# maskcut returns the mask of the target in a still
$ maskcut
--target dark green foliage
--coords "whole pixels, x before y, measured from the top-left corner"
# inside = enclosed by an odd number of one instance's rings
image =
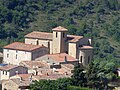
[[[34,21],[34,14],[35,16],[37,9],[38,11],[38,6],[36,5],[37,1],[33,0],[1,0],[0,3],[0,39],[5,39],[9,38],[9,42],[12,42],[16,40],[14,39],[18,39],[22,34],[22,32],[28,32],[29,23],[32,21]]]
[[[67,86],[72,85],[72,80],[69,78],[59,78],[61,79],[53,80],[44,80],[36,81],[32,84],[30,86],[30,90],[67,90]]]
[[[77,65],[74,69],[72,77],[73,83],[73,85],[78,86],[85,87],[87,82],[87,80],[85,76],[84,69],[81,67],[83,66]]]
[[[68,85],[67,90],[93,90],[91,89],[82,87],[74,86],[69,86]]]
[[[114,72],[116,68],[115,64],[113,63],[107,63],[101,64],[98,62],[94,63],[96,62],[92,62],[88,67],[84,68],[81,66],[80,65],[76,67],[75,68],[73,72],[72,79],[73,85],[83,87],[87,87],[95,89],[104,90],[102,89],[108,88],[107,86],[109,85],[107,84],[113,80],[116,80],[116,74],[115,76]]]
[[[31,84],[30,89],[33,90],[56,90],[57,87],[56,86],[55,81],[49,80],[41,80],[39,81],[35,81],[34,84]]]

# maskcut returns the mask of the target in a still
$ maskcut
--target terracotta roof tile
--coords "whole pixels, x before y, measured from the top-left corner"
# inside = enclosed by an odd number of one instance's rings
[[[80,49],[93,49],[93,47],[91,46],[84,46],[80,47]]]
[[[52,39],[53,35],[54,34],[50,33],[43,32],[34,31],[26,35],[25,36],[25,37],[37,39],[41,39],[50,40],[52,41],[53,37]],[[69,35],[67,35],[67,38],[68,42],[76,42],[80,40],[82,37],[83,39],[83,36]]]
[[[45,79],[49,80],[47,79],[54,80],[55,80],[59,78],[65,78],[66,76],[66,78],[71,76],[72,75],[59,74],[50,74],[48,75],[41,75],[33,76],[34,79],[39,80]]]
[[[27,44],[19,42],[15,42],[6,46],[4,46],[4,49],[9,49],[20,50],[27,51],[31,51],[41,48],[45,47],[46,46],[35,45]]]
[[[47,63],[39,61],[23,61],[19,64],[24,64],[26,67],[31,68],[35,68],[33,67],[40,68],[49,67],[47,64]]]
[[[30,78],[32,74],[16,74],[24,80],[29,79]]]
[[[73,70],[74,69],[74,65],[69,63],[70,64],[61,64],[61,65],[63,68]]]
[[[65,62],[65,58],[66,56],[67,61],[77,61],[75,58],[65,53],[59,53],[57,54],[48,54],[47,56],[55,60],[56,61],[61,62]]]
[[[8,65],[2,66],[1,65],[0,70],[10,70],[14,68],[18,67],[20,66],[14,65],[10,65],[12,64]]]
[[[67,29],[61,26],[58,26],[58,27],[51,29],[54,31],[69,31]]]
[[[52,40],[52,33],[42,32],[34,31],[26,35],[25,36],[25,37],[38,39],[43,39]]]
[[[71,35],[67,35],[67,38],[68,42],[77,42],[82,38],[84,37],[82,36]]]
[[[19,87],[22,86],[29,86],[32,82],[29,80],[20,80],[20,78],[15,78],[17,79],[9,79],[18,85]]]

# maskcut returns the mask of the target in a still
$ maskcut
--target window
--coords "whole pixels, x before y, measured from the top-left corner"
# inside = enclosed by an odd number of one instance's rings
[[[16,55],[16,59],[18,59],[17,53]]]
[[[3,73],[4,75],[4,70]]]
[[[37,44],[35,45],[39,45],[39,41],[37,39]]]
[[[8,52],[9,52],[8,48],[7,51]]]
[[[57,31],[56,33],[56,39],[57,37]]]
[[[63,31],[63,39],[65,37],[65,33]]]
[[[6,74],[7,76],[7,72],[6,70]]]
[[[7,54],[7,59],[9,56],[9,54]]]
[[[80,57],[80,62],[82,63],[83,56]]]
[[[17,49],[16,52],[17,53],[18,53]]]

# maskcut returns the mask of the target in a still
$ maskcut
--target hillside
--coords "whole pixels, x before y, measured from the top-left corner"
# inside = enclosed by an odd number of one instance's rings
[[[29,32],[34,31],[42,31],[51,32],[52,28],[60,25],[68,29],[69,30],[69,34],[79,35],[83,35],[86,37],[92,38],[93,40],[93,45],[95,49],[95,57],[94,55],[95,62],[99,62],[100,63],[101,67],[107,63],[111,63],[115,65],[119,65],[120,63],[119,56],[120,58],[120,6],[120,0],[61,0],[25,0],[21,1],[11,0],[1,0],[0,5],[0,46],[2,51],[2,46],[3,46],[10,43],[14,41],[23,41],[23,36]]]

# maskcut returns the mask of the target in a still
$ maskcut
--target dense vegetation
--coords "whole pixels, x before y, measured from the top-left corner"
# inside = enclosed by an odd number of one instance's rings
[[[101,69],[108,68],[106,67],[111,67],[111,71],[112,71],[119,66],[120,66],[120,59],[119,61],[120,55],[120,4],[120,0],[1,0],[0,3],[0,50],[1,52],[3,46],[15,41],[22,41],[24,40],[23,36],[29,32],[36,30],[37,31],[44,31],[51,32],[52,28],[60,25],[68,29],[69,30],[69,34],[79,35],[83,35],[86,37],[92,38],[93,42],[92,41],[95,50],[94,53],[94,64],[98,66]]]

